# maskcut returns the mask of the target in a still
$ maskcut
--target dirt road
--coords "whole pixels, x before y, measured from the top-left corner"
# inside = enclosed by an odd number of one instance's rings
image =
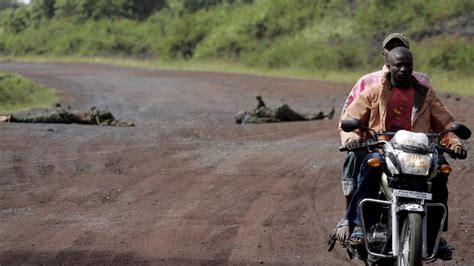
[[[271,108],[286,102],[297,111],[329,111],[334,105],[338,111],[352,85],[303,80],[243,75],[132,69],[94,64],[34,64],[0,63],[0,69],[17,72],[40,83],[60,89],[64,106],[85,110],[93,106],[111,111],[117,118],[135,123],[136,127],[130,128],[42,124],[0,124],[0,264],[150,264],[291,264],[334,265],[359,264],[347,260],[341,247],[332,253],[326,252],[325,241],[328,233],[343,212],[339,178],[344,154],[338,152],[337,120],[254,125],[235,125],[234,116],[238,110],[255,108],[255,95],[261,94]],[[446,237],[456,249],[453,264],[474,264],[473,159],[453,163],[454,171],[450,181],[450,230]],[[474,99],[442,96],[443,100],[459,119],[473,128]]]

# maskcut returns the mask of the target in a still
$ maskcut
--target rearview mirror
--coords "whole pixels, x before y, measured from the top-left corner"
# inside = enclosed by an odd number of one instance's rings
[[[470,138],[471,136],[471,130],[462,124],[454,124],[449,130],[449,131],[454,133],[455,135],[464,140],[466,140]]]
[[[350,132],[355,130],[359,128],[360,126],[360,120],[355,118],[350,118],[352,119],[349,119],[341,121],[341,129],[346,132]]]

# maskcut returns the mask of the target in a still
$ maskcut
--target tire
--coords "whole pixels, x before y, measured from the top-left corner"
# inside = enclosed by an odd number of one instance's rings
[[[403,221],[402,229],[401,229],[400,233],[399,252],[397,260],[399,266],[403,266],[407,265],[412,266],[417,266],[422,265],[422,217],[420,213],[407,213]]]

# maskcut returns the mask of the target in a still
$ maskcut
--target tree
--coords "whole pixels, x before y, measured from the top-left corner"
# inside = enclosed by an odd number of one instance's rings
[[[67,0],[56,0],[55,7],[57,15],[63,17],[78,17],[81,19],[98,19],[106,17],[122,17],[134,19],[144,20],[154,12],[166,6],[166,0],[157,0],[153,1],[143,0]]]
[[[6,32],[15,34],[20,32],[27,28],[29,26],[30,22],[30,15],[26,8],[22,7],[23,8],[10,9],[2,11],[1,16],[1,22],[2,26]]]
[[[31,3],[31,17],[34,22],[35,25],[38,25],[41,20],[46,19],[51,19],[55,14],[55,0],[32,0]]]
[[[7,9],[13,9],[18,7],[19,5],[18,1],[16,0],[0,0],[0,11]]]
[[[93,1],[83,0],[57,0],[54,5],[55,15],[63,18],[68,17],[77,17],[83,19],[89,18],[92,12],[92,7]]]
[[[202,9],[207,9],[212,8],[220,4],[224,4],[225,3],[229,4],[244,3],[252,3],[255,1],[253,0],[168,0],[167,2],[170,7],[177,12],[180,13],[188,11],[189,12],[195,12]]]
[[[155,12],[167,6],[167,1],[165,0],[157,0],[153,1],[145,0],[131,0],[129,1],[125,1],[123,8],[128,15],[135,19],[143,20],[147,18]]]

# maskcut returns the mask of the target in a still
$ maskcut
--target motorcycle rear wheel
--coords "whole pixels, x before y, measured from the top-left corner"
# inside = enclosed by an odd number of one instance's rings
[[[420,213],[408,213],[403,220],[403,224],[402,229],[400,232],[399,253],[397,259],[397,264],[400,266],[404,265],[415,266],[422,265],[422,217]]]

